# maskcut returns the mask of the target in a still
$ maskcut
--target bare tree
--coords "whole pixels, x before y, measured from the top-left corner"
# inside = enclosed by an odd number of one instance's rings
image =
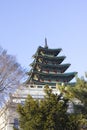
[[[25,72],[24,71],[20,64],[19,65],[16,61],[16,58],[14,56],[7,54],[7,51],[0,47],[0,105],[1,105],[8,99],[9,95],[9,93],[12,93],[19,87]]]

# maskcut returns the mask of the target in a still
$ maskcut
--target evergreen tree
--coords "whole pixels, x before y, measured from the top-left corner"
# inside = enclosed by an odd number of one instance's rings
[[[78,122],[81,126],[82,127],[86,128],[87,130],[87,83],[85,79],[83,78],[79,79],[81,78],[77,78],[77,81],[74,87],[68,86],[63,86],[57,85],[58,90],[62,93],[63,97],[65,98],[67,97],[69,101],[73,104],[73,109],[74,111],[73,116],[74,114],[76,119],[78,116]]]
[[[17,111],[18,111],[20,117],[19,119],[20,123],[20,127],[24,130],[79,130],[79,126],[80,126],[78,118],[79,119],[81,118],[79,114],[79,116],[74,116],[76,115],[72,113],[72,114],[67,113],[69,99],[65,97],[65,99],[62,94],[57,95],[52,92],[52,88],[51,90],[47,85],[45,89],[45,94],[46,94],[43,100],[35,100],[29,95],[27,99],[26,100],[24,105],[19,104],[18,107]]]

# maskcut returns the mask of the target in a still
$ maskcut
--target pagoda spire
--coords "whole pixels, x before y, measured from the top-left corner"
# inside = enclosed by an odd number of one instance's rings
[[[45,38],[45,46],[44,47],[48,49],[47,40],[47,38]]]

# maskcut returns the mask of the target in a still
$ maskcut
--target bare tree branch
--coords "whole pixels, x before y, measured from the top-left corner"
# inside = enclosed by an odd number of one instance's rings
[[[7,99],[9,95],[9,93],[13,93],[20,85],[23,78],[24,76],[25,78],[25,71],[21,66],[18,62],[17,64],[16,58],[13,56],[6,53],[8,52],[1,47],[0,48],[0,104],[3,104]]]

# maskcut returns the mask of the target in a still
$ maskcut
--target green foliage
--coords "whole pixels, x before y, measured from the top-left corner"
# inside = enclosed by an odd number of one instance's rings
[[[86,79],[85,81],[83,77],[82,79],[77,78],[77,81],[75,86],[74,87],[68,86],[63,86],[57,85],[57,89],[59,89],[62,94],[64,98],[68,98],[69,101],[73,103],[73,107],[76,120],[78,121],[81,126],[85,126],[83,125],[87,126],[87,84]]]
[[[19,104],[17,110],[20,116],[20,127],[24,130],[80,130],[81,123],[83,116],[82,114],[78,114],[72,113],[71,114],[67,113],[68,107],[68,103],[72,96],[70,97],[69,95],[69,97],[65,95],[64,97],[63,94],[64,94],[61,90],[61,93],[59,95],[55,94],[53,94],[52,89],[50,89],[47,85],[45,88],[45,92],[46,94],[43,100],[35,100],[29,95],[26,100],[24,106]],[[64,89],[63,87],[62,89]]]
[[[18,129],[14,127],[13,126],[13,130],[20,130]]]
[[[33,100],[33,98],[29,95],[25,103],[25,106],[21,106],[19,103],[18,107],[18,111],[20,114],[20,121],[21,127],[25,130],[33,130],[35,126],[36,129],[35,125],[37,124],[36,120],[39,115],[39,112],[38,105],[39,107],[38,102],[39,101]]]

